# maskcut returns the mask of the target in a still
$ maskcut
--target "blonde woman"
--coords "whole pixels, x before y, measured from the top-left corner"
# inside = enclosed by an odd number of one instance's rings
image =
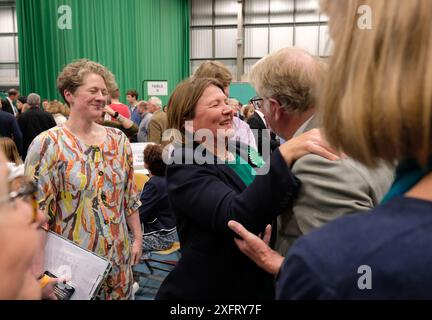
[[[321,2],[329,18],[330,33],[335,43],[334,55],[331,59],[329,76],[321,91],[320,109],[324,112],[322,117],[327,136],[333,144],[354,158],[370,166],[374,166],[382,159],[390,163],[398,162],[397,177],[390,191],[380,205],[367,214],[357,214],[339,219],[298,240],[285,260],[233,220],[229,224],[244,240],[236,240],[238,247],[260,266],[272,274],[279,274],[276,295],[279,299],[432,299],[432,280],[430,273],[432,266],[432,256],[428,249],[432,239],[432,147],[431,142],[432,120],[432,65],[429,60],[432,55],[432,2],[428,0],[397,1],[389,0],[334,0]],[[358,9],[361,5],[370,11],[373,24],[370,29],[358,28]]]
[[[11,138],[5,137],[0,137],[0,149],[5,155],[7,159],[7,161],[15,164],[18,165],[22,164],[23,162],[19,154],[17,147],[15,143]]]
[[[18,190],[17,186],[20,185],[23,180],[24,182],[24,167],[23,162],[19,154],[15,142],[11,138],[5,137],[0,137],[0,151],[6,156],[7,162],[10,171],[10,185],[12,190]]]
[[[244,109],[243,113],[244,113],[245,120],[247,120],[254,114],[255,110],[254,106],[252,104],[248,104]]]
[[[48,103],[45,110],[46,111],[52,114],[55,121],[57,125],[61,125],[67,121],[66,117],[64,116],[63,111],[64,107],[63,106],[59,101],[55,100],[48,102]]]
[[[58,76],[57,85],[59,92],[70,107],[71,113],[67,122],[44,132],[34,139],[29,149],[26,161],[26,174],[34,178],[38,188],[37,197],[40,207],[50,218],[50,229],[78,243],[83,247],[109,259],[112,263],[113,267],[107,278],[99,295],[99,299],[131,299],[133,279],[131,266],[137,263],[141,255],[142,239],[138,211],[140,204],[138,192],[133,179],[133,159],[132,152],[128,139],[120,130],[99,125],[95,122],[101,118],[105,105],[108,90],[115,85],[114,75],[99,63],[83,59],[69,63]],[[128,233],[128,226],[135,239],[131,245]]]

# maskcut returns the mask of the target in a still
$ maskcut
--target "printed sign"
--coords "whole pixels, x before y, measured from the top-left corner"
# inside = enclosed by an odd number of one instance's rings
[[[149,81],[148,80],[147,85],[148,96],[167,96],[168,94],[168,81]]]

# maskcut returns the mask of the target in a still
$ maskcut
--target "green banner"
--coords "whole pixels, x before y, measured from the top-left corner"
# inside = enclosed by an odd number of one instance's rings
[[[109,68],[115,74],[121,95],[120,100],[126,103],[125,94],[128,89],[135,89],[140,93],[139,100],[147,98],[141,90],[143,79],[162,79],[168,81],[169,95],[181,80],[189,76],[189,0],[21,0],[16,0],[18,24],[20,72],[20,92],[24,95],[35,92],[41,95],[42,99],[61,99],[56,89],[56,78],[63,67],[72,61],[81,58],[87,58],[98,62]],[[161,97],[165,105],[169,97]]]

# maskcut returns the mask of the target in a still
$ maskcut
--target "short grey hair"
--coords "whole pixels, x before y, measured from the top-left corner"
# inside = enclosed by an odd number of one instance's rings
[[[148,99],[148,103],[154,104],[155,105],[159,107],[160,108],[162,108],[162,100],[160,98],[152,96]]]
[[[32,107],[35,106],[39,107],[40,106],[41,98],[38,94],[34,93],[31,93],[27,98],[27,104]]]
[[[296,48],[284,48],[263,58],[254,65],[249,74],[249,79],[258,94],[262,98],[273,98],[277,100],[285,110],[290,110],[302,113],[314,107],[316,103],[316,88],[321,81],[325,70],[325,65],[318,59],[302,49]]]

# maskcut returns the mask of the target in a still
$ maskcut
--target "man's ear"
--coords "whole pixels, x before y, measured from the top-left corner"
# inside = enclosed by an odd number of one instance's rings
[[[271,111],[275,120],[277,121],[281,119],[283,110],[280,105],[278,101],[272,98],[269,99],[270,107]]]
[[[224,86],[223,91],[227,98],[228,96],[229,98],[229,92],[230,94],[229,90],[230,91],[229,85],[225,87]]]

